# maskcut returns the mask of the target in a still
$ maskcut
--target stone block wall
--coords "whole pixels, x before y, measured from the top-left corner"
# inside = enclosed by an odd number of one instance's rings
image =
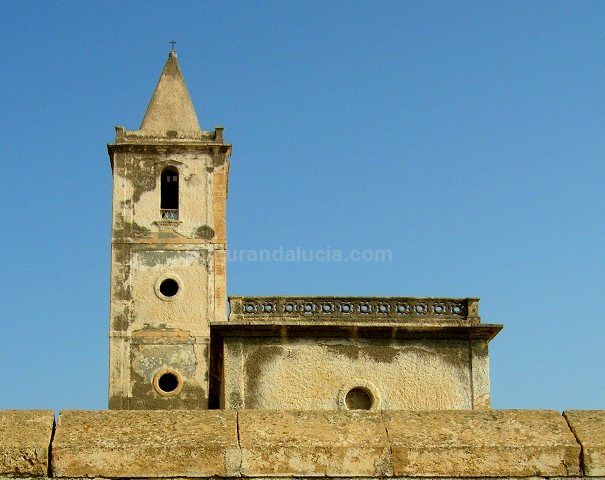
[[[493,411],[402,411],[380,412],[341,411],[211,410],[207,411],[61,411],[56,422],[53,411],[0,411],[0,477],[5,478],[203,478],[210,477],[291,478],[320,477],[407,478],[572,478],[605,476],[605,411],[568,411],[562,415],[555,411],[525,410]]]

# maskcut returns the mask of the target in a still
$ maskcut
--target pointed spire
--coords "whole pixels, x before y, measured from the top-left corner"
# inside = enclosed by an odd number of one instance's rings
[[[152,131],[165,131],[172,130],[180,132],[200,132],[201,130],[189,93],[179,68],[175,50],[171,50],[145,114],[139,130]]]

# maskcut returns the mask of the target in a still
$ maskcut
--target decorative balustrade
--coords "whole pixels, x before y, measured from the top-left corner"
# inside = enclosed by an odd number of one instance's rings
[[[178,209],[161,209],[161,218],[164,220],[178,220],[179,218],[179,213]]]
[[[416,319],[437,320],[444,319],[462,321],[467,320],[475,323],[479,321],[478,310],[478,298],[453,299],[441,298],[371,297],[229,297],[230,320],[249,320],[273,318],[292,319],[306,319],[329,320],[333,319],[357,321],[368,321]]]

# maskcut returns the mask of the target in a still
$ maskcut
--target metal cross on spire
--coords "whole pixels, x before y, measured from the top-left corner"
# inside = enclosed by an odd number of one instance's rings
[[[174,39],[169,42],[171,45],[171,50],[173,50],[174,51],[176,43],[176,42]]]

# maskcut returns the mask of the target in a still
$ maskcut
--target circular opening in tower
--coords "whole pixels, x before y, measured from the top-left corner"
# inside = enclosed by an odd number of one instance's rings
[[[155,373],[152,384],[155,390],[158,394],[164,397],[170,397],[178,395],[181,391],[183,387],[183,379],[179,372],[170,368],[165,368]]]
[[[159,289],[161,294],[167,297],[172,297],[178,293],[179,287],[177,281],[171,278],[167,278],[160,283]]]
[[[178,388],[180,384],[180,380],[174,373],[170,372],[166,372],[159,376],[157,383],[158,388],[165,393],[171,393],[175,392]]]
[[[345,397],[345,401],[346,407],[350,410],[371,410],[373,403],[373,396],[371,392],[365,388],[361,387],[355,387],[348,391]]]

